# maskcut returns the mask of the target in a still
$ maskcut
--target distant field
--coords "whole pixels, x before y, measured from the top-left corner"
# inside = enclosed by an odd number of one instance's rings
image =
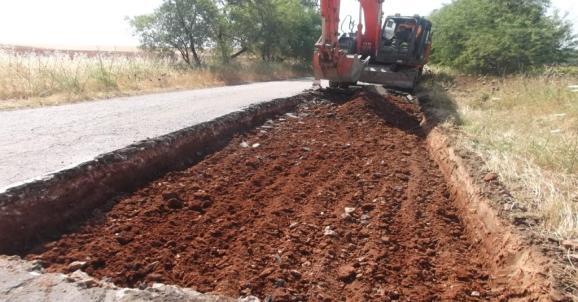
[[[205,55],[206,67],[198,69],[192,69],[179,62],[178,57],[170,58],[162,58],[134,49],[113,50],[77,49],[57,49],[34,47],[0,45],[0,109],[8,109],[54,105],[72,102],[169,90],[190,89],[219,86],[249,82],[288,79],[308,75],[309,67],[289,62],[279,63],[265,63],[255,58],[245,57],[232,64],[226,65],[211,63],[211,59]]]
[[[46,46],[28,46],[14,45],[0,44],[0,51],[7,53],[22,55],[26,55],[49,56],[57,54],[63,54],[71,56],[83,56],[92,57],[100,55],[111,56],[140,56],[144,53],[136,47],[113,47],[109,46],[105,47],[93,46],[76,46],[78,47],[68,46],[64,47],[55,45],[53,46],[48,45]]]

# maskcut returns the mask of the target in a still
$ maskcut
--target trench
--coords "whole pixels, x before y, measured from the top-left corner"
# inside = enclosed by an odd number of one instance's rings
[[[551,285],[540,271],[533,252],[520,252],[523,245],[488,209],[480,211],[482,202],[455,185],[467,175],[455,176],[456,167],[448,169],[447,147],[421,125],[424,118],[418,106],[400,98],[380,96],[366,91],[359,91],[349,98],[320,92],[290,108],[289,112],[235,133],[217,148],[186,168],[176,169],[146,182],[111,202],[94,206],[73,228],[54,240],[36,240],[22,254],[29,260],[40,260],[48,272],[71,273],[78,268],[97,278],[109,280],[122,287],[144,288],[154,283],[165,283],[230,297],[254,296],[271,301],[527,301],[548,299]]]

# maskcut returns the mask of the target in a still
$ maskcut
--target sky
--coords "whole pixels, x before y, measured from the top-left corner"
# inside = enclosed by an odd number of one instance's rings
[[[125,17],[151,13],[163,0],[0,0],[0,44],[8,44],[46,46],[62,46],[77,47],[88,46],[119,47],[136,46],[138,41],[132,34]],[[440,7],[451,0],[386,0],[384,7],[386,15],[398,13],[405,15],[427,15],[433,10]],[[576,32],[578,32],[578,2],[574,0],[553,0],[554,7],[558,9],[563,13],[568,12],[570,18],[575,24]],[[355,17],[358,13],[356,0],[342,0],[342,11],[345,15],[348,12]]]

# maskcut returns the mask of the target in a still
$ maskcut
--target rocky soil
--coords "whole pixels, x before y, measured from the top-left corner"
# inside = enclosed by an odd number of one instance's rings
[[[233,140],[227,147],[186,170],[170,173],[124,198],[112,207],[95,210],[93,218],[76,232],[34,249],[26,258],[41,261],[50,272],[70,272],[80,269],[92,276],[109,280],[120,286],[143,287],[158,282],[234,297],[254,295],[268,301],[476,301],[495,300],[505,292],[493,292],[489,260],[478,251],[478,243],[471,240],[439,169],[429,156],[419,125],[421,115],[417,106],[400,99],[388,100],[389,111],[381,111],[373,107],[364,94],[358,94],[347,102],[336,101],[334,96],[320,94],[319,99],[304,104],[296,112],[285,115]]]

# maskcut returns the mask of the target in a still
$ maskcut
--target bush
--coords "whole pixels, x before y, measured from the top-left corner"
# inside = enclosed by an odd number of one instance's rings
[[[503,74],[524,71],[532,67],[565,62],[570,58],[575,42],[570,23],[555,15],[549,16],[547,12],[550,2],[545,0],[456,0],[432,14],[431,18],[433,22],[434,42],[432,57],[433,62],[455,68],[465,72],[489,74]]]

